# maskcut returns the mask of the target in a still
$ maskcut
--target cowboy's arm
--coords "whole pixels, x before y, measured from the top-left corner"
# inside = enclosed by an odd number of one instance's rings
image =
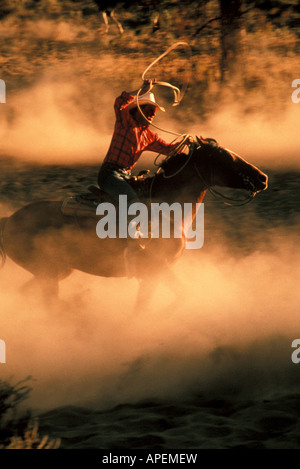
[[[167,143],[156,134],[153,134],[154,138],[152,143],[147,147],[147,150],[159,153],[164,155],[168,155],[177,147],[179,142],[173,143]]]
[[[116,120],[121,123],[121,125],[125,127],[132,126],[134,125],[134,121],[131,116],[129,112],[128,105],[133,101],[134,97],[132,94],[125,91],[124,90],[120,96],[116,98],[114,105],[114,109],[116,117]]]

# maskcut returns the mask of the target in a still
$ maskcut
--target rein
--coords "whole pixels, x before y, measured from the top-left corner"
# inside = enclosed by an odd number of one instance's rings
[[[225,205],[232,206],[242,206],[247,204],[255,198],[256,192],[250,192],[248,196],[242,200],[233,198],[226,196],[220,192],[212,188],[213,184],[213,166],[212,162],[211,153],[208,155],[211,159],[210,170],[210,180],[208,184],[200,172],[194,160],[193,164],[196,173],[199,178],[204,186],[216,199],[220,198],[231,202],[224,202]],[[191,160],[195,150],[196,150],[202,146],[198,145],[194,144],[190,146],[190,151],[188,156],[186,160],[182,166],[176,171],[170,175],[163,174],[164,179],[170,179],[174,177],[180,173],[187,165]],[[167,161],[176,155],[186,145],[187,145],[186,141],[189,139],[189,135],[185,135],[183,140],[179,142],[178,146],[172,153],[172,154],[166,157],[163,162]],[[158,169],[155,173],[150,185],[149,192],[149,198],[151,203],[152,195],[152,190],[155,178],[159,173],[161,169],[162,164],[161,162]],[[157,160],[161,154],[158,154],[155,159],[154,163],[155,165]],[[236,203],[229,203],[234,202]]]
[[[176,171],[172,174],[167,176],[164,172],[162,175],[164,179],[169,179],[176,176],[177,175],[181,172],[188,163],[192,157],[195,147],[195,145],[190,145],[185,142],[189,141],[190,137],[188,134],[184,134],[186,135],[183,135],[183,139],[179,142],[176,148],[165,158],[163,162],[165,162],[172,158],[176,155],[186,146],[190,147],[191,149],[188,156],[187,161]],[[151,183],[149,190],[149,196],[150,202],[151,204],[152,196],[152,190],[155,178],[160,173],[162,162],[161,164],[157,164],[157,160],[161,155],[161,153],[156,156],[156,157],[154,161],[154,165],[159,167],[158,168],[153,177]],[[174,139],[171,143],[172,143],[177,139]]]
[[[207,188],[209,191],[216,199],[221,198],[234,202],[238,202],[240,203],[233,204],[228,202],[224,202],[225,205],[234,206],[242,206],[248,204],[254,198],[255,194],[256,193],[250,193],[248,197],[243,200],[236,199],[226,196],[220,192],[219,192],[211,187],[211,185],[206,183],[203,177],[199,171],[195,163],[194,164],[194,165],[196,172],[198,176]],[[212,177],[211,180],[212,182]]]
[[[185,146],[190,146],[185,142],[189,141],[190,137],[188,134],[184,134],[182,139],[178,144],[176,148],[165,158],[163,162],[167,161],[176,155],[181,151],[183,150]],[[193,154],[194,150],[194,144],[186,161],[181,168],[174,173],[168,176],[164,173],[163,176],[166,180],[167,179],[171,178],[180,173],[188,163],[190,160]],[[154,165],[159,166],[158,172],[160,171],[162,163],[161,164],[157,164],[157,160],[161,155],[161,153],[156,156],[156,157],[154,161]],[[176,139],[171,142],[172,144]]]
[[[190,136],[185,134],[181,134],[160,128],[148,120],[144,114],[139,104],[139,98],[142,88],[140,88],[137,94],[137,98],[136,103],[139,110],[144,119],[152,126],[159,130],[176,136],[172,143],[180,136],[181,140],[176,148],[164,161],[165,162],[177,154],[187,145],[190,149],[187,159],[183,165],[176,171],[172,174],[167,176],[164,172],[163,175],[164,179],[170,179],[176,176],[185,168],[192,158],[195,149],[198,149],[201,145],[197,147],[195,142],[191,145],[185,142],[190,139]],[[225,201],[224,204],[232,206],[241,206],[250,202],[254,197],[256,193],[254,192],[250,192],[249,196],[243,200],[231,198],[225,195],[212,188],[213,184],[213,166],[211,163],[211,172],[209,185],[205,180],[201,174],[195,162],[193,162],[196,173],[204,185],[215,198],[220,198],[237,203],[233,204]],[[181,103],[189,83],[185,82],[184,91],[166,82],[152,81],[150,90],[154,85],[158,85],[171,88],[174,94],[174,101],[172,105],[175,106]],[[145,81],[145,75],[154,65],[179,46],[182,46],[190,49],[189,43],[183,42],[177,42],[170,47],[150,64],[144,71],[142,75],[142,80]],[[161,154],[158,154],[154,161],[154,165],[159,166],[158,170],[155,173],[150,185],[149,192],[149,198],[151,203],[152,195],[152,190],[155,178],[159,174],[162,164],[158,165],[156,163]]]

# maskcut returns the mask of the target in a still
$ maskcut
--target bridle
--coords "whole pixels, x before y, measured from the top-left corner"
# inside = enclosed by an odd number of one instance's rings
[[[242,199],[236,199],[225,195],[213,188],[214,182],[214,168],[212,152],[208,152],[208,157],[210,160],[210,179],[208,183],[199,170],[195,161],[193,159],[193,164],[196,173],[199,178],[204,186],[212,195],[216,199],[220,198],[226,200],[225,205],[234,206],[242,206],[247,204],[253,200],[257,192],[249,190],[249,194],[246,198]],[[179,174],[187,165],[191,161],[195,151],[204,146],[199,141],[199,144],[194,142],[188,146],[190,147],[188,156],[185,162],[180,168],[170,175],[163,174],[164,179],[169,179]],[[164,159],[163,163],[160,164],[158,169],[155,174],[150,187],[150,201],[151,199],[152,187],[156,176],[162,168],[162,164],[175,155],[173,154]],[[185,135],[183,140],[176,149],[176,155],[187,144],[186,142],[189,136]],[[244,179],[246,178],[242,173],[238,174]],[[160,156],[159,154],[155,161]]]
[[[250,190],[248,197],[242,200],[238,199],[236,199],[226,196],[212,187],[213,183],[213,167],[211,164],[211,174],[210,183],[208,184],[203,177],[200,172],[195,162],[193,162],[195,170],[198,176],[204,185],[207,189],[213,196],[213,197],[217,199],[220,198],[227,200],[227,201],[236,202],[235,204],[227,202],[224,202],[225,205],[234,206],[240,206],[245,205],[251,201],[252,201],[256,194],[256,192],[251,192]]]
[[[147,118],[142,111],[139,104],[139,97],[143,88],[140,88],[137,94],[137,107],[144,118],[149,124],[158,129],[178,137],[181,139],[178,144],[174,152],[167,157],[159,166],[152,179],[149,190],[149,198],[151,203],[153,183],[161,169],[162,164],[177,154],[187,146],[189,147],[189,154],[183,165],[171,175],[162,174],[165,179],[170,179],[180,173],[187,165],[191,160],[195,150],[201,147],[201,140],[197,139],[199,144],[198,147],[196,142],[189,143],[190,135],[183,135],[163,129],[155,125],[150,121]],[[215,198],[221,198],[231,202],[236,202],[235,204],[224,202],[226,205],[239,206],[249,203],[254,197],[257,192],[251,191],[249,189],[249,196],[242,200],[229,197],[212,188],[213,184],[213,164],[211,164],[211,170],[209,185],[205,180],[201,174],[194,160],[193,163],[196,173],[204,185]],[[186,82],[183,90],[180,91],[177,87],[165,82],[157,82],[155,79],[151,85],[158,85],[170,87],[174,94],[174,101],[173,106],[178,105],[182,99],[188,87],[188,83]],[[177,42],[169,48],[149,65],[143,72],[142,79],[145,83],[145,76],[152,66],[161,60],[173,50],[180,46],[185,48],[190,48],[189,44],[185,42]],[[160,153],[156,158],[154,162],[155,166]],[[244,176],[240,174],[242,178]]]
[[[208,155],[211,161],[210,168],[210,179],[209,183],[206,182],[194,160],[193,163],[194,167],[197,175],[201,181],[204,185],[204,186],[212,195],[215,199],[221,198],[227,200],[228,202],[224,202],[225,205],[234,206],[242,206],[247,204],[252,201],[255,196],[257,192],[251,191],[249,189],[249,194],[246,198],[242,199],[237,199],[227,196],[226,196],[212,187],[214,184],[214,169],[212,153],[211,151]],[[242,172],[238,174],[244,179]],[[196,150],[200,148],[201,144],[197,146]],[[229,202],[237,202],[234,204]]]

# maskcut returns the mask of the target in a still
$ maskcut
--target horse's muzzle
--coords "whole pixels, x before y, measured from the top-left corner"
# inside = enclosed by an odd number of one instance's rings
[[[268,176],[265,174],[261,172],[258,176],[257,188],[259,191],[266,190],[268,186]]]
[[[248,190],[253,194],[255,194],[261,191],[266,189],[268,186],[268,176],[255,168],[255,173],[250,176],[243,173],[240,173],[241,176],[243,181],[244,189]]]

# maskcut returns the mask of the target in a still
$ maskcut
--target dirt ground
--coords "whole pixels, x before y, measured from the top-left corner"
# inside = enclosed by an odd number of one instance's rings
[[[133,318],[130,311],[136,290],[135,281],[126,279],[106,281],[84,274],[66,281],[61,290],[66,311],[54,318],[38,303],[24,303],[16,290],[27,275],[9,261],[1,272],[2,296],[2,334],[7,344],[7,373],[17,378],[30,374],[34,378],[32,395],[29,404],[38,417],[40,434],[61,439],[61,448],[146,449],[239,448],[300,448],[299,419],[300,412],[299,375],[297,367],[291,360],[291,341],[299,335],[297,276],[298,272],[299,194],[299,171],[270,170],[262,168],[269,176],[269,188],[246,206],[230,207],[208,194],[205,200],[205,242],[202,250],[186,252],[174,268],[184,287],[181,303],[172,304],[170,293],[162,290],[148,313]],[[2,158],[0,192],[2,216],[34,200],[48,198],[59,198],[80,192],[96,180],[98,165],[41,165],[25,163],[9,158]]]
[[[197,251],[189,250],[171,267],[179,285],[176,294],[161,281],[148,307],[132,314],[139,285],[135,279],[100,278],[77,271],[61,282],[59,307],[56,311],[41,302],[39,295],[23,296],[22,287],[32,276],[8,258],[0,274],[0,339],[6,343],[6,363],[0,363],[1,378],[13,384],[30,377],[31,393],[20,411],[29,409],[37,419],[41,437],[60,438],[62,449],[220,449],[227,448],[270,449],[300,449],[300,364],[292,362],[293,340],[300,337],[299,304],[300,253],[299,246],[300,214],[299,104],[291,102],[293,80],[299,78],[299,25],[288,13],[277,19],[277,8],[268,15],[262,9],[248,8],[244,15],[243,45],[245,53],[240,68],[241,75],[226,84],[220,82],[220,39],[217,21],[196,33],[210,16],[215,17],[216,2],[202,2],[196,17],[178,1],[163,13],[161,30],[153,35],[149,21],[141,25],[140,8],[122,10],[125,32],[121,36],[113,26],[108,35],[92,1],[84,14],[80,9],[80,2],[44,0],[40,2],[8,2],[12,10],[0,20],[1,78],[6,84],[6,103],[0,103],[0,217],[6,217],[30,202],[42,199],[60,199],[86,190],[86,186],[97,183],[98,169],[108,148],[114,125],[113,102],[120,92],[141,87],[141,75],[150,63],[176,41],[188,41],[193,54],[190,59],[183,50],[175,51],[150,72],[148,76],[183,86],[191,73],[187,91],[180,106],[172,107],[170,96],[161,92],[161,100],[168,112],[157,117],[157,124],[168,131],[215,138],[222,146],[231,148],[269,175],[269,187],[246,206],[230,206],[208,194],[204,200],[204,246]],[[142,161],[142,169],[150,167],[149,158]]]

